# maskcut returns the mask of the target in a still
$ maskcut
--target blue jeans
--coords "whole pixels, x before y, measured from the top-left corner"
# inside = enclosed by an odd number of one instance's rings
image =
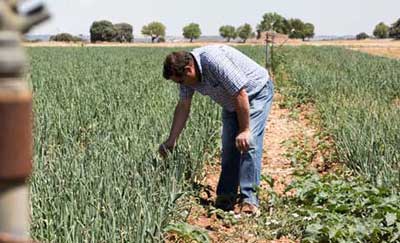
[[[237,197],[238,191],[238,187],[240,187],[240,197],[243,201],[254,205],[259,206],[256,190],[260,183],[264,133],[268,116],[271,106],[273,97],[274,89],[272,81],[268,81],[267,83],[260,91],[249,98],[250,108],[250,126],[251,134],[249,151],[240,154],[235,145],[235,140],[239,130],[239,126],[236,112],[230,112],[224,109],[222,116],[223,121],[222,144],[222,168],[217,189],[217,195],[222,196]]]

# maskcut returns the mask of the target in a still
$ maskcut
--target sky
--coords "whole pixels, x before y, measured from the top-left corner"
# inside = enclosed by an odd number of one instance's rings
[[[363,32],[371,34],[375,25],[382,21],[389,25],[393,23],[400,18],[400,0],[191,0],[107,0],[27,0],[21,8],[26,8],[38,2],[44,3],[52,14],[51,20],[34,29],[30,34],[54,34],[62,32],[67,32],[76,35],[80,34],[89,35],[90,26],[94,21],[106,19],[114,23],[125,22],[133,26],[134,36],[141,37],[141,27],[153,21],[161,21],[166,27],[166,34],[170,36],[182,36],[182,27],[192,22],[199,23],[203,35],[218,35],[219,26],[228,25],[238,26],[248,23],[255,27],[261,20],[264,13],[271,12],[276,12],[287,18],[298,18],[314,24],[316,35],[353,35]]]

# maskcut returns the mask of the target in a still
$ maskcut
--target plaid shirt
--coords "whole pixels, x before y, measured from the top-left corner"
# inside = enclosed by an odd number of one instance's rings
[[[195,91],[208,96],[223,107],[229,111],[235,111],[235,106],[233,97],[244,87],[249,97],[261,90],[267,82],[269,78],[267,70],[245,55],[232,47],[224,45],[212,45],[194,49],[191,53],[194,57],[198,65],[201,76],[201,81],[197,84],[191,87],[181,84],[180,87],[180,99],[191,99]]]

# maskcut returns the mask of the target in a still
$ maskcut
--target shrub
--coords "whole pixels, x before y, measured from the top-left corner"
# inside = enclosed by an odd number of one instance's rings
[[[59,33],[61,34],[57,34],[50,37],[50,41],[63,42],[76,42],[83,41],[82,38],[75,36],[72,35],[68,33]]]
[[[357,40],[363,40],[369,38],[368,34],[364,33],[366,32],[362,32],[356,35],[356,37]]]

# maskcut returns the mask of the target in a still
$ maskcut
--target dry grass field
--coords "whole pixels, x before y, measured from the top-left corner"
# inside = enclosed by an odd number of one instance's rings
[[[308,41],[304,42],[299,40],[290,40],[283,44],[288,45],[297,46],[302,45],[325,46],[343,46],[350,49],[365,52],[370,54],[400,59],[400,41],[388,40],[345,40],[323,41]],[[36,43],[24,43],[24,46],[29,47],[82,47],[103,46],[116,47],[121,46],[144,47],[167,47],[190,46],[201,46],[214,43],[206,42],[192,42],[194,43],[186,42],[160,43],[150,44],[152,43],[98,43],[94,44],[88,43],[74,43],[52,42],[38,42]],[[244,45],[260,45],[260,42],[250,40],[248,43],[243,44],[243,43],[231,42],[228,44],[237,46]]]
[[[348,48],[354,50],[365,52],[370,54],[400,59],[400,41],[388,40],[344,40],[342,41],[319,41],[305,42],[300,44],[302,45],[329,46],[343,46]],[[288,43],[294,45],[299,45],[299,43]]]

